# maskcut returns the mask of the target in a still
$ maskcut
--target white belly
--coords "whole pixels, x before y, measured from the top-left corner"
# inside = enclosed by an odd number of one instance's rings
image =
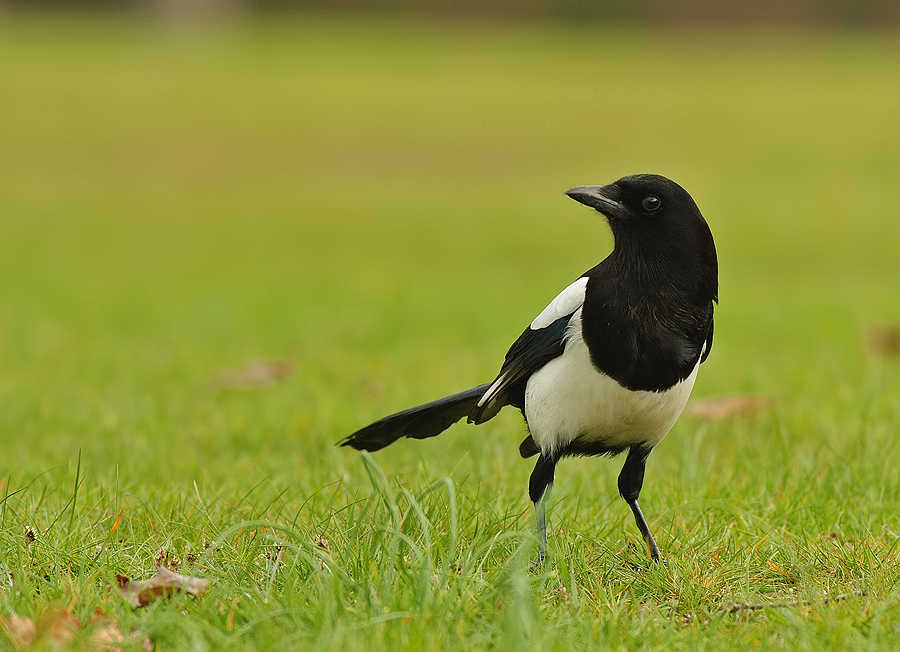
[[[667,434],[681,413],[688,399],[696,378],[699,362],[687,378],[667,390],[659,392],[627,390],[610,377],[600,373],[593,365],[581,334],[581,315],[579,310],[571,319],[565,353],[551,361],[528,379],[525,397],[525,413],[531,434],[543,454],[551,454],[578,439],[580,443],[598,443],[612,447],[625,447],[639,443],[649,447],[657,445]]]

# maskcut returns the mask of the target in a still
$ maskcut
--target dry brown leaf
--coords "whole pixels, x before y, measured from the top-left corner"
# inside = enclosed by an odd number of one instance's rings
[[[135,608],[146,606],[158,597],[168,597],[179,592],[184,592],[194,596],[199,596],[210,586],[210,580],[176,573],[161,565],[156,574],[151,579],[131,581],[126,575],[116,575],[117,584],[120,591],[130,605]]]
[[[14,613],[7,618],[0,616],[0,625],[12,643],[18,648],[31,646],[37,638],[37,627],[33,620],[24,618]]]
[[[275,383],[289,376],[293,370],[293,364],[285,359],[276,361],[255,361],[241,368],[224,372],[216,380],[216,384],[222,387],[237,389],[257,387]]]
[[[688,413],[701,419],[712,421],[721,421],[736,416],[748,417],[758,413],[771,410],[774,406],[775,398],[764,396],[733,395],[696,400],[691,402],[688,407]]]
[[[33,646],[68,647],[72,645],[84,627],[80,619],[63,609],[50,609],[42,614],[35,620],[14,613],[7,618],[0,617],[0,626],[17,649],[25,649]],[[153,646],[150,637],[141,637],[140,632],[133,632],[127,636],[122,633],[116,621],[98,610],[89,623],[91,634],[89,639],[83,642],[90,642],[86,649],[97,650],[112,650],[121,649],[122,645],[140,640],[144,650],[152,650]]]
[[[876,353],[881,355],[890,356],[900,355],[900,326],[880,326],[869,329],[868,340],[870,348]]]
[[[70,644],[75,638],[82,626],[81,621],[62,609],[51,609],[42,614],[36,621],[13,613],[7,618],[0,617],[0,625],[17,648],[28,648],[40,641],[59,647]]]
[[[118,650],[124,645],[140,640],[142,649],[146,652],[151,652],[154,648],[152,641],[149,636],[142,637],[141,633],[137,631],[124,635],[114,619],[104,614],[99,608],[89,623],[93,628],[91,642],[96,648],[104,650]]]

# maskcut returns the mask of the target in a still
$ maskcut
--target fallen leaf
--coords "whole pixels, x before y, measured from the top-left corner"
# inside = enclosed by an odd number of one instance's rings
[[[771,397],[761,396],[733,395],[696,400],[691,402],[688,407],[689,413],[701,419],[712,421],[721,421],[736,416],[748,417],[758,413],[771,410],[774,406],[775,400]]]
[[[13,613],[7,618],[0,616],[0,625],[10,640],[17,647],[31,647],[37,637],[37,626],[31,619],[22,617]]]
[[[63,609],[48,609],[35,620],[13,613],[7,618],[0,617],[0,626],[16,648],[47,647],[69,647],[75,642],[84,627],[80,619]],[[137,631],[125,636],[115,620],[105,615],[98,609],[88,625],[90,631],[89,644],[86,648],[92,650],[118,650],[124,645],[140,641],[143,649],[148,651],[154,649],[150,637],[144,637]]]
[[[891,355],[895,356],[900,354],[900,326],[880,326],[869,329],[868,340],[870,348],[876,353],[887,356]]]
[[[90,623],[95,626],[94,632],[91,639],[98,643],[110,646],[116,644],[125,642],[126,639],[119,628],[117,623],[110,619],[97,620],[96,617]]]
[[[142,636],[138,630],[127,635],[123,634],[116,621],[98,609],[89,623],[93,629],[91,637],[91,642],[100,649],[117,650],[126,645],[140,640],[142,651],[151,652],[154,648],[152,640],[149,636]]]
[[[82,628],[82,624],[80,620],[62,609],[51,609],[46,611],[35,620],[13,613],[7,618],[0,617],[0,625],[16,648],[29,648],[38,643],[43,643],[58,647],[67,646],[73,642]]]
[[[116,575],[117,585],[124,598],[133,608],[139,608],[147,605],[157,598],[162,597],[170,597],[177,592],[184,592],[196,597],[202,594],[210,586],[210,580],[203,578],[188,576],[173,572],[164,566],[160,566],[155,576],[146,580],[131,580],[125,575]]]
[[[224,372],[215,380],[218,386],[236,389],[257,387],[275,383],[289,376],[293,370],[293,364],[286,360],[277,361],[255,361],[241,368]]]

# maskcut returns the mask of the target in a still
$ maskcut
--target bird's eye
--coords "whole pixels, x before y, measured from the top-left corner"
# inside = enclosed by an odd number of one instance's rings
[[[646,196],[642,201],[642,207],[645,213],[653,213],[657,211],[661,208],[661,202],[659,198],[655,196]]]

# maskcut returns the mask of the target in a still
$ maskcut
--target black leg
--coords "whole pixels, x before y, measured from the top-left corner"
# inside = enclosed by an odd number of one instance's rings
[[[547,544],[546,509],[550,496],[554,475],[556,460],[542,454],[539,458],[531,475],[529,485],[529,495],[535,506],[537,524],[540,537],[539,546],[539,556],[538,565],[542,564],[545,557]]]
[[[645,541],[646,546],[653,562],[665,561],[661,558],[659,549],[651,533],[638,504],[638,499],[642,486],[646,461],[652,449],[638,446],[631,446],[626,461],[618,478],[618,485],[620,494],[632,510],[638,528]]]

